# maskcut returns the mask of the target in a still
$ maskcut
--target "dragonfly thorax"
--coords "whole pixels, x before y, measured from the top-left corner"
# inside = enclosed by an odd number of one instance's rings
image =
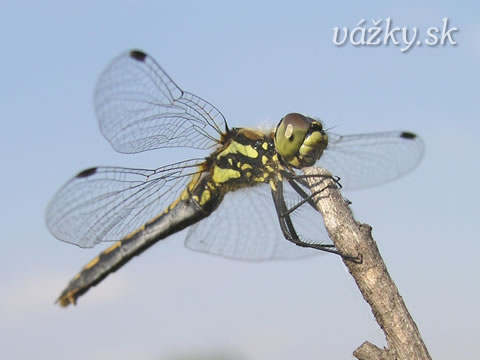
[[[211,155],[207,161],[211,179],[211,184],[227,192],[246,187],[253,186],[260,183],[269,183],[283,168],[276,151],[272,136],[256,130],[247,128],[233,128],[224,136],[224,143],[216,152]]]

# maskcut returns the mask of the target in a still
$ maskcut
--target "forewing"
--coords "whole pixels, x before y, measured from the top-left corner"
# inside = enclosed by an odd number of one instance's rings
[[[84,170],[64,185],[56,194],[47,209],[46,220],[47,225],[52,234],[60,240],[84,247],[91,247],[103,241],[112,241],[119,240],[162,212],[178,195],[185,187],[194,172],[200,171],[198,166],[203,160],[198,159],[173,164],[154,170],[136,169],[113,167],[100,167]]]
[[[315,166],[327,169],[334,175],[341,177],[340,182],[344,189],[354,189],[379,185],[393,180],[406,174],[415,168],[423,157],[424,147],[422,139],[413,133],[397,131],[399,132],[385,132],[342,136],[328,133],[329,142],[326,150]]]
[[[101,132],[116,151],[123,153],[135,153],[165,147],[188,147],[200,149],[207,149],[217,144],[220,136],[226,129],[226,122],[223,115],[213,105],[194,95],[180,89],[152,57],[138,50],[133,50],[117,57],[107,68],[101,76],[97,85],[95,95],[95,108]]]

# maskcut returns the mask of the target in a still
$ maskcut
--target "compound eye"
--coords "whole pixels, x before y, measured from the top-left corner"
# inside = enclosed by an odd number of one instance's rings
[[[288,161],[295,157],[303,143],[311,124],[311,120],[302,114],[296,113],[290,113],[281,119],[276,129],[275,136],[275,143],[278,153],[287,161]]]

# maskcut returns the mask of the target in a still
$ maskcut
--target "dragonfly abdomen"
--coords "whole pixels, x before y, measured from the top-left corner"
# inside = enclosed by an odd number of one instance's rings
[[[134,232],[121,240],[116,242],[93,259],[72,279],[57,301],[62,306],[67,306],[70,304],[76,304],[77,299],[91,288],[108,276],[134,257],[138,255],[160,240],[164,239],[174,233],[178,232],[208,216],[213,210],[207,210],[203,208],[196,202],[189,199],[184,200],[179,200],[174,207],[163,213]]]

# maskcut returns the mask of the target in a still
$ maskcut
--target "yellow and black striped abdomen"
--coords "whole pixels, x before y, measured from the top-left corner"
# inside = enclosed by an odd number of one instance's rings
[[[62,306],[67,306],[76,303],[77,298],[122,266],[127,262],[144,251],[157,242],[197,222],[210,214],[210,212],[204,210],[194,201],[190,199],[178,201],[175,207],[153,219],[138,229],[121,240],[116,242],[111,246],[102,252],[86,265],[82,269],[70,282],[57,301]]]
[[[210,215],[219,205],[226,193],[247,187],[255,186],[261,183],[269,183],[274,189],[276,180],[282,180],[278,170],[283,169],[276,153],[271,136],[249,129],[232,129],[226,136],[224,144],[206,159],[191,178],[188,184],[175,201],[171,204],[160,214],[102,252],[85,266],[70,282],[58,299],[59,305],[64,306],[76,303],[77,298],[134,257],[138,255],[158,241],[191,225]]]

